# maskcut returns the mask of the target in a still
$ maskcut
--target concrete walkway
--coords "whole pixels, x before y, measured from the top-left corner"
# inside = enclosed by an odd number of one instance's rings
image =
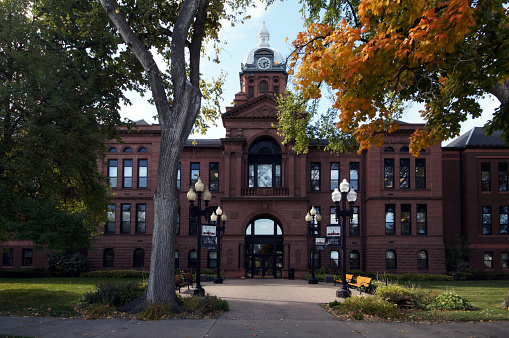
[[[43,337],[184,337],[273,337],[377,337],[509,337],[509,322],[479,323],[454,323],[432,324],[345,322],[336,320],[317,304],[334,301],[337,288],[330,284],[308,285],[306,281],[298,280],[226,280],[224,284],[203,283],[206,292],[227,300],[230,306],[230,311],[225,313],[217,320],[165,320],[148,322],[124,319],[94,320],[40,318],[0,317],[0,337],[8,335]]]

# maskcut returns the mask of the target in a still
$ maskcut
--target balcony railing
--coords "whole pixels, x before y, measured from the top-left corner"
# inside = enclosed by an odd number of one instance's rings
[[[264,188],[258,187],[250,187],[248,188],[242,188],[241,193],[242,196],[288,196],[289,194],[289,189],[284,187],[268,187]]]

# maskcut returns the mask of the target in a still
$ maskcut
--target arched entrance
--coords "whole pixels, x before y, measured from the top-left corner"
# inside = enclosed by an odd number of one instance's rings
[[[249,224],[246,230],[246,256],[245,266],[247,278],[281,278],[282,274],[283,260],[283,235],[281,226],[275,220],[267,218],[261,218],[255,220]]]

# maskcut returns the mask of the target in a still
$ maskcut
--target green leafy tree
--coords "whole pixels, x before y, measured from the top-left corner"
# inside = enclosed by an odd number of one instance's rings
[[[123,88],[115,83],[115,76],[108,77],[109,72],[107,64],[90,55],[96,50],[91,46],[99,41],[80,40],[80,36],[61,36],[59,24],[46,13],[48,1],[17,0],[0,2],[0,242],[11,240],[31,240],[37,246],[59,251],[69,249],[89,247],[98,224],[105,222],[108,198],[104,179],[98,171],[98,161],[104,153],[104,141],[115,136],[115,126],[119,124],[118,104]],[[56,14],[60,20],[71,20],[70,16]],[[103,18],[104,27],[107,21]]]
[[[294,84],[305,98],[320,99],[322,86],[326,85],[333,90],[334,100],[333,107],[337,109],[339,118],[336,126],[346,132],[352,132],[360,146],[359,152],[374,145],[381,145],[385,135],[397,129],[399,112],[394,110],[395,102],[422,102],[425,108],[420,112],[426,124],[424,130],[418,130],[410,137],[410,147],[413,154],[418,155],[420,149],[458,135],[460,131],[460,123],[470,117],[479,117],[483,112],[476,99],[491,92],[502,103],[486,126],[487,131],[502,130],[504,139],[509,140],[509,17],[507,13],[507,1],[431,0],[389,1],[338,1],[302,0],[303,10],[307,17],[308,29],[300,33],[293,43],[296,49],[292,57],[291,67],[295,74]]]

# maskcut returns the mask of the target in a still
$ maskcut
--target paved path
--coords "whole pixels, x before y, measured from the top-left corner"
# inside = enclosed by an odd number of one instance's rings
[[[317,337],[323,338],[344,337],[394,338],[405,337],[509,337],[509,322],[479,323],[452,323],[432,324],[345,322],[336,320],[318,305],[334,300],[337,288],[330,284],[308,285],[306,281],[270,280],[228,280],[223,284],[203,283],[206,292],[228,300],[231,309],[218,319],[196,320],[181,320],[143,321],[123,319],[92,320],[43,318],[0,317],[0,337],[7,335],[38,337],[82,337],[93,337],[104,338],[109,337],[130,338],[145,337],[156,338],[161,337],[192,338],[205,337],[210,338],[233,337],[296,337],[300,338]]]

